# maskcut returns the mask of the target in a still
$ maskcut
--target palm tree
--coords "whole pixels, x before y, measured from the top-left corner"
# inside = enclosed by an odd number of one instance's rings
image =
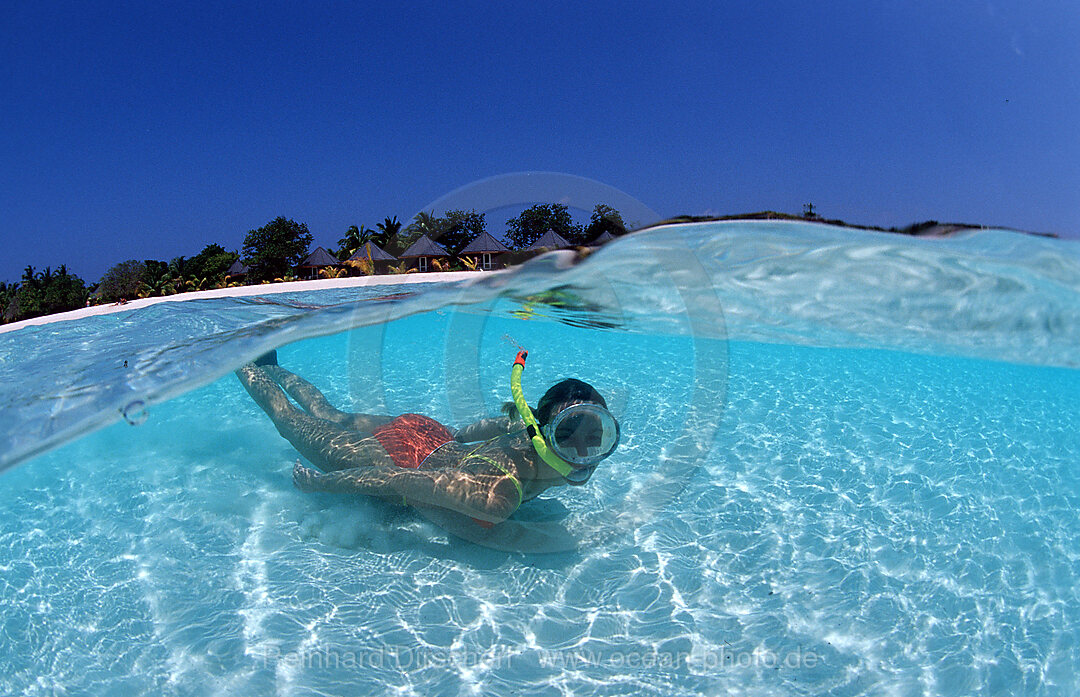
[[[343,261],[349,257],[373,237],[375,233],[363,225],[357,226],[353,225],[348,228],[344,237],[339,240],[339,245],[338,258]]]
[[[440,219],[434,216],[434,210],[430,213],[422,211],[414,217],[406,231],[412,233],[417,233],[417,237],[422,234],[427,235],[433,239],[436,239],[441,229]]]
[[[146,264],[141,279],[136,291],[137,297],[163,296],[177,293],[175,282],[167,266],[152,266]]]
[[[376,224],[380,232],[375,237],[375,243],[384,249],[388,246],[391,241],[400,233],[402,225],[396,216],[391,217],[387,216],[383,222]]]
[[[187,264],[187,259],[183,256],[179,256],[172,259],[168,264],[168,273],[174,278],[180,278],[184,276]]]
[[[434,211],[430,212],[420,211],[396,239],[390,240],[394,243],[385,249],[392,254],[400,254],[423,234],[436,241],[442,236],[443,228],[445,221],[434,216]]]
[[[150,277],[143,280],[138,287],[136,293],[138,297],[143,298],[154,296],[162,296],[174,294],[176,291],[173,285],[173,280],[166,275],[162,275],[155,277]]]

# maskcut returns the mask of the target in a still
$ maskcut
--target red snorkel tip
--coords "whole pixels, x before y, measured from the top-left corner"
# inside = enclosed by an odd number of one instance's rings
[[[528,354],[527,350],[522,350],[518,352],[518,353],[516,358],[514,362],[515,365],[520,365],[524,368],[526,358]]]

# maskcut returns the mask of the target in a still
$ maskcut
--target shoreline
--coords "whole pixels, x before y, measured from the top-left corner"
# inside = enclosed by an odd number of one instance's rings
[[[470,279],[481,278],[502,272],[498,271],[463,271],[364,276],[333,279],[323,279],[254,285],[189,292],[131,300],[121,305],[115,303],[104,305],[95,305],[66,312],[40,316],[0,326],[0,335],[27,327],[80,319],[93,316],[112,314],[151,306],[159,303],[228,297],[248,297],[281,293],[355,287],[405,285],[420,283],[451,282],[464,282]]]

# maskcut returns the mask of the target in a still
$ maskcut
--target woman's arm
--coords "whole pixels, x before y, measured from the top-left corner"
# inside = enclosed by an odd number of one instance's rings
[[[321,474],[297,462],[293,471],[294,484],[302,490],[341,493],[357,493],[394,500],[401,497],[408,503],[445,508],[486,522],[499,523],[511,515],[519,505],[518,491],[513,482],[504,475],[478,474],[455,470],[447,471],[407,469],[395,467],[363,467]]]
[[[469,443],[490,440],[524,428],[524,424],[519,419],[515,419],[504,416],[485,418],[461,428],[454,435],[455,441],[463,443]]]

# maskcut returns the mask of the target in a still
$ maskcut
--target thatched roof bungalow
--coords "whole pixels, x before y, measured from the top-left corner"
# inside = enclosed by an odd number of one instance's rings
[[[299,268],[301,278],[312,279],[318,278],[320,271],[325,268],[335,268],[341,263],[320,245],[302,261]]]
[[[469,259],[476,264],[477,269],[488,270],[504,268],[506,264],[504,255],[510,251],[504,244],[485,231],[476,236],[458,255],[461,259]]]
[[[354,254],[349,257],[348,262],[357,262],[362,263],[370,261],[373,266],[372,272],[376,274],[386,273],[390,265],[397,261],[396,257],[388,253],[371,241],[366,241]]]
[[[609,231],[605,230],[588,244],[589,247],[597,248],[617,238]]]
[[[426,236],[422,235],[398,257],[405,261],[408,269],[415,269],[421,272],[434,270],[433,262],[437,261],[441,267],[448,264],[450,256],[446,249]]]
[[[250,272],[250,267],[242,262],[239,258],[228,268],[225,274],[226,280],[231,281],[242,281]]]
[[[553,230],[549,229],[534,243],[527,248],[535,251],[546,250],[565,249],[573,246],[567,240]]]

